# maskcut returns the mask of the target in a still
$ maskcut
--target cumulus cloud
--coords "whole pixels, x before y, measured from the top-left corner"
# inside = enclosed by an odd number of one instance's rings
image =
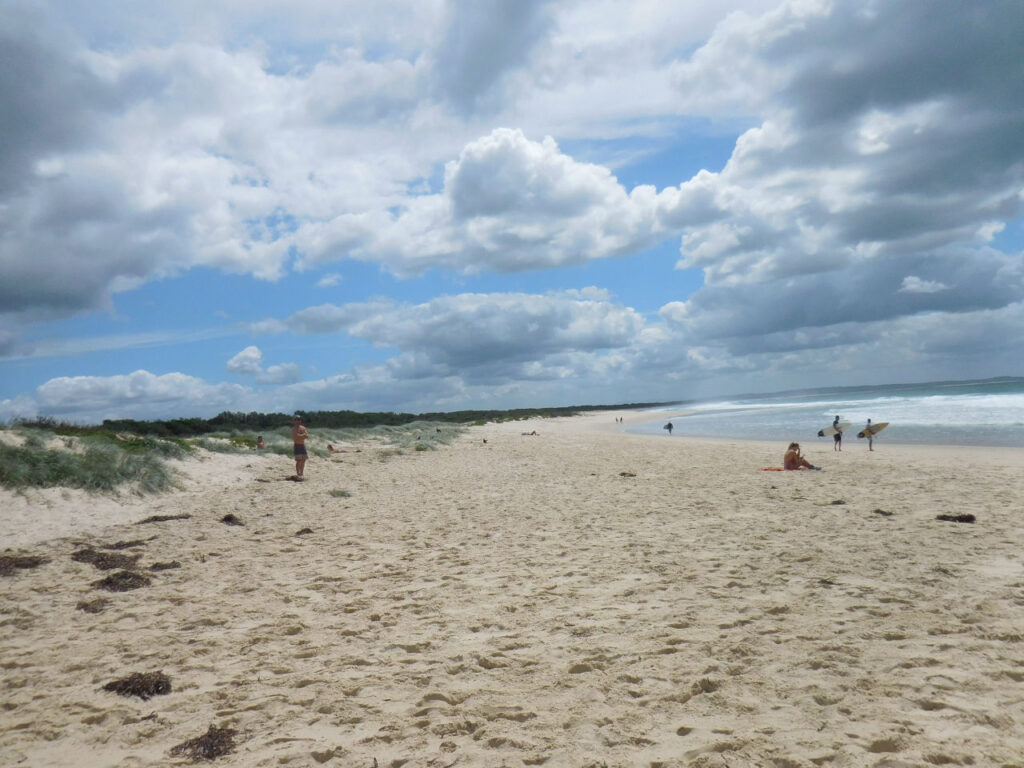
[[[301,369],[296,363],[284,363],[263,368],[263,354],[259,347],[252,345],[240,351],[227,362],[227,369],[232,372],[248,375],[254,377],[255,381],[262,384],[276,385],[292,383],[298,381],[301,377]]]
[[[230,359],[227,363],[227,370],[238,373],[257,374],[262,371],[262,352],[257,346],[248,346]]]
[[[317,264],[341,250],[356,258],[383,263],[398,275],[411,276],[439,266],[466,272],[489,270],[512,272],[563,266],[637,252],[662,240],[684,222],[714,215],[706,203],[702,177],[680,189],[672,188],[660,194],[647,185],[627,191],[605,167],[577,161],[562,152],[551,137],[535,142],[518,129],[499,128],[465,146],[457,159],[446,164],[442,193],[412,198],[400,212],[371,215],[346,215],[300,229],[295,238],[306,264]],[[681,207],[693,207],[689,213],[680,213]]]
[[[211,384],[193,376],[180,373],[157,375],[144,370],[139,370],[127,375],[63,377],[51,379],[36,389],[33,398],[38,412],[75,421],[90,421],[94,423],[104,419],[177,417],[183,414],[211,416],[223,410],[241,408],[251,398],[251,392],[244,387],[226,383]]]

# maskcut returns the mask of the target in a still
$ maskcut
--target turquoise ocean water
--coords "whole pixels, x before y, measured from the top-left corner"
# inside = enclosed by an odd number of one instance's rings
[[[682,403],[657,409],[665,414],[664,421],[625,427],[628,432],[668,435],[663,428],[665,422],[672,420],[675,436],[691,436],[801,442],[807,446],[818,440],[830,446],[832,438],[817,438],[817,431],[829,425],[836,414],[853,425],[844,435],[844,446],[866,443],[855,436],[869,417],[874,423],[889,422],[889,426],[876,439],[879,443],[936,444],[1024,447],[1024,377],[1002,377],[997,379],[815,389]]]

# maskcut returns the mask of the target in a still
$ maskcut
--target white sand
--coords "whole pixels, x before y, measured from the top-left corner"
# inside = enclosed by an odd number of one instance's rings
[[[51,492],[12,515],[11,493],[0,498],[5,546],[50,558],[50,563],[0,579],[0,764],[29,766],[166,766],[186,763],[169,749],[215,725],[237,729],[235,753],[216,761],[225,766],[729,766],[1024,766],[1024,451],[851,445],[834,455],[829,442],[806,441],[805,452],[824,472],[760,472],[781,460],[783,445],[625,435],[603,414],[472,428],[451,448],[387,457],[378,446],[309,461],[305,483],[286,482],[292,463],[277,456],[214,457],[193,465],[182,490],[156,498],[117,500]],[[140,565],[177,560],[182,568],[153,573],[151,587],[106,594],[89,586],[104,573],[69,558],[76,544],[148,538]],[[129,673],[159,670],[171,677],[173,692],[144,701],[102,691],[102,685]],[[103,595],[111,600],[103,614],[75,610],[76,603]],[[192,518],[138,526],[129,523],[152,514],[186,514]],[[974,525],[936,521],[939,514],[976,514]],[[218,522],[228,512],[244,520],[244,528]]]

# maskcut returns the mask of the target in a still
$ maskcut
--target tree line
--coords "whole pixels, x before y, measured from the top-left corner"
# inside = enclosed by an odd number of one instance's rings
[[[24,426],[67,432],[84,433],[99,431],[163,437],[194,437],[213,433],[238,431],[259,432],[290,426],[295,416],[301,416],[304,423],[311,428],[367,428],[377,426],[400,426],[416,421],[460,423],[475,423],[569,416],[584,412],[659,407],[670,403],[633,403],[616,405],[579,405],[559,407],[514,409],[464,410],[448,412],[413,413],[337,411],[298,411],[294,414],[225,411],[209,419],[195,418],[143,421],[131,419],[105,419],[101,425],[67,425],[46,417],[18,422]]]

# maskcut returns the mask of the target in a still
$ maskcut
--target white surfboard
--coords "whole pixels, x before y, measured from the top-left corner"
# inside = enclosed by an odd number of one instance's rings
[[[837,431],[845,433],[852,423],[848,422],[839,422],[838,428],[830,424],[830,425],[818,431],[818,436],[821,437],[834,435]]]
[[[888,426],[889,422],[877,422],[879,423],[872,424],[870,428],[866,428],[857,433],[857,438],[863,438],[876,435]]]

